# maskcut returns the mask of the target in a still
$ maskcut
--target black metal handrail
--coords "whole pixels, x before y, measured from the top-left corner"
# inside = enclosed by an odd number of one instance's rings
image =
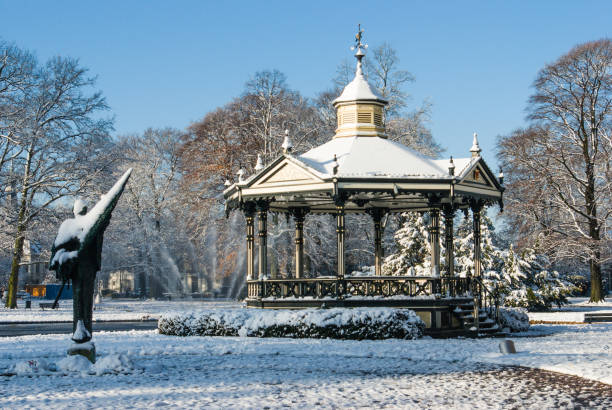
[[[499,324],[499,316],[500,298],[498,292],[493,291],[487,287],[480,277],[475,277],[474,281],[478,289],[474,292],[474,297],[478,299],[478,305],[486,310],[489,315],[493,315],[494,320]]]
[[[400,296],[411,297],[434,296],[439,297],[446,296],[451,297],[470,296],[470,278],[452,277],[403,276],[348,276],[344,278],[331,277],[253,280],[247,281],[248,297],[252,299],[271,298],[281,299],[294,297],[298,298],[311,297],[315,299],[328,298],[342,299],[349,297],[393,297]]]

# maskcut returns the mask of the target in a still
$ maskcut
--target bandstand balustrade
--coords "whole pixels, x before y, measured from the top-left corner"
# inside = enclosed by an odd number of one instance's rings
[[[309,298],[313,299],[334,298],[340,299],[354,297],[401,297],[414,298],[430,296],[439,298],[446,297],[467,297],[471,295],[473,279],[469,277],[445,277],[441,278],[412,276],[359,276],[342,278],[334,277],[304,278],[253,280],[247,281],[249,299],[284,298]]]

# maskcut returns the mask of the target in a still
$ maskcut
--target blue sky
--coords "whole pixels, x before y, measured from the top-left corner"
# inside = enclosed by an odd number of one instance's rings
[[[612,1],[468,1],[228,1],[224,2],[186,1],[0,1],[0,37],[34,51],[42,60],[57,54],[76,57],[98,77],[98,86],[104,93],[116,117],[116,134],[140,132],[149,127],[171,126],[182,128],[241,93],[245,82],[258,70],[275,68],[287,74],[289,85],[309,97],[328,87],[338,64],[352,53],[348,50],[359,22],[365,29],[365,40],[373,47],[387,40],[398,52],[402,67],[413,73],[417,81],[408,87],[414,107],[427,98],[434,105],[430,126],[436,139],[454,156],[468,156],[472,132],[478,131],[485,158],[493,166],[496,137],[524,124],[525,104],[537,71],[579,43],[611,36]]]

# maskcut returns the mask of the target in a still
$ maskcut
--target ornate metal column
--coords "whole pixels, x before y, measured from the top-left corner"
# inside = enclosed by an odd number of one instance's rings
[[[445,241],[446,257],[445,261],[446,269],[446,277],[454,277],[454,223],[455,209],[452,205],[448,205],[443,208],[443,213],[445,224]]]
[[[337,277],[340,279],[344,279],[345,273],[345,202],[343,198],[336,200],[336,222],[337,226],[336,230],[337,234],[337,248],[338,252],[337,261]]]
[[[382,262],[384,255],[384,251],[382,241],[383,238],[384,228],[381,222],[386,210],[381,208],[371,208],[366,211],[371,215],[374,223],[374,242],[375,264],[375,273],[378,277],[382,275]]]
[[[439,209],[432,209],[430,212],[430,225],[429,229],[430,239],[430,243],[432,251],[431,254],[431,272],[432,276],[439,277],[440,275],[440,231],[439,225],[440,213]]]
[[[292,214],[295,222],[295,278],[303,278],[304,262],[304,243],[303,228],[305,217],[309,210],[308,208],[290,208],[289,212]]]
[[[243,209],[246,221],[247,259],[247,280],[257,279],[256,278],[254,270],[255,263],[254,246],[254,239],[255,237],[254,226],[255,204],[252,202],[246,202]]]
[[[480,279],[481,275],[481,234],[481,230],[480,226],[481,222],[481,211],[483,206],[481,201],[473,201],[470,205],[472,210],[473,216],[473,226],[474,248],[474,276]]]
[[[473,215],[473,227],[474,249],[474,278],[479,280],[481,277],[481,232],[480,224],[481,218],[481,211],[483,206],[481,201],[471,201],[470,205]],[[481,294],[480,283],[474,281],[473,286],[474,308],[473,317],[474,315],[474,324],[477,329],[479,329],[479,320],[480,310]]]
[[[257,201],[256,207],[258,219],[258,267],[258,279],[262,279],[267,276],[267,212],[269,208],[269,203],[265,201]]]

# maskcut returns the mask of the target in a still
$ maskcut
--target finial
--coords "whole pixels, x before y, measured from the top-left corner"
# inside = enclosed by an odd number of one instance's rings
[[[287,128],[285,131],[285,135],[283,143],[281,147],[283,148],[283,151],[285,154],[290,153],[293,147],[293,145],[289,137],[289,131]]]
[[[238,182],[240,183],[244,182],[244,176],[246,173],[246,172],[242,166],[241,166],[237,173],[238,177]]]
[[[481,149],[479,146],[479,145],[476,132],[474,132],[473,137],[473,144],[470,150],[471,154],[472,152],[472,157],[476,157],[480,156]]]
[[[449,174],[450,176],[454,176],[455,168],[455,167],[452,156],[451,155],[448,168]]]
[[[358,31],[355,37],[355,45],[351,47],[351,50],[357,50],[354,56],[358,59],[357,68],[357,74],[361,73],[362,63],[362,59],[365,55],[365,51],[368,47],[368,45],[362,43],[362,39],[364,31],[358,23]]]
[[[254,168],[255,171],[258,172],[264,168],[264,166],[263,161],[260,154],[258,154],[256,164]]]
[[[501,165],[500,167],[499,180],[500,184],[503,185],[504,181],[504,176],[503,171]]]

